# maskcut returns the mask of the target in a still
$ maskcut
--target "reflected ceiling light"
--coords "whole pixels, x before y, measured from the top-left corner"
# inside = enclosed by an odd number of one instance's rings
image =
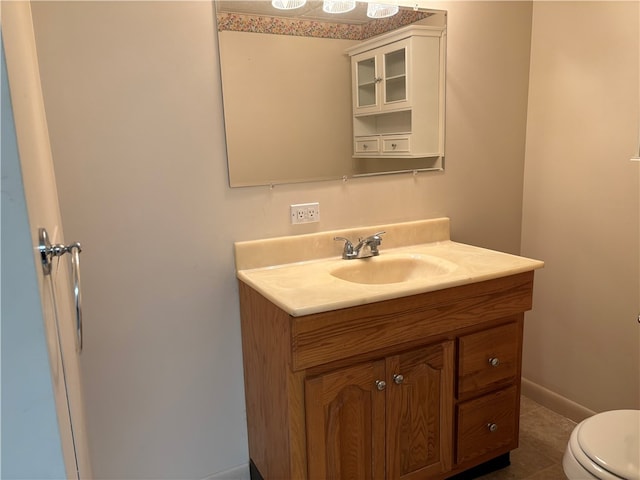
[[[289,10],[298,8],[303,6],[306,2],[306,0],[272,0],[272,6],[277,9],[284,10]]]
[[[323,11],[327,13],[337,14],[341,13],[345,13],[350,11],[354,9],[356,5],[356,0],[323,0]]]
[[[396,5],[391,5],[376,3],[369,3],[367,9],[367,16],[370,18],[383,18],[392,16],[399,12],[399,7]]]

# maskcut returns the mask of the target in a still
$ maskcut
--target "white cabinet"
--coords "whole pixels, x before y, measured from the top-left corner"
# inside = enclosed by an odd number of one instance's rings
[[[421,26],[405,27],[388,34],[384,34],[363,42],[347,51],[351,57],[352,71],[353,126],[354,140],[354,157],[373,158],[377,157],[402,158],[442,157],[444,153],[444,100],[445,58],[445,27]]]

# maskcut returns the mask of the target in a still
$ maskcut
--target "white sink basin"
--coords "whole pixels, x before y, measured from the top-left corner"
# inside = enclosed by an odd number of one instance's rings
[[[383,255],[364,259],[345,260],[343,264],[335,268],[329,272],[332,276],[349,282],[363,284],[391,284],[435,277],[452,273],[458,265],[440,258],[417,254]]]

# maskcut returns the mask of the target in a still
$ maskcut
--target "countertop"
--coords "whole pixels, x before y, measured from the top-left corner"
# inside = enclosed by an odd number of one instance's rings
[[[236,243],[237,278],[250,286],[292,316],[302,316],[438,290],[497,278],[542,268],[545,262],[456,242],[449,240],[449,218],[440,218],[431,220],[378,226],[264,240]],[[447,274],[429,275],[405,282],[378,284],[363,284],[346,281],[331,275],[331,271],[350,262],[366,262],[394,255],[419,255],[449,266]],[[380,250],[380,255],[371,259],[343,260],[340,255],[342,244],[333,241],[333,236],[365,236],[382,230],[386,231]],[[321,258],[313,258],[315,251]]]

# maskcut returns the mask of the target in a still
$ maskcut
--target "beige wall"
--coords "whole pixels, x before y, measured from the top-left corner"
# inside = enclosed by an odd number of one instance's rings
[[[628,161],[638,150],[640,111],[639,43],[640,11],[638,2],[534,2],[524,200],[522,254],[544,259],[547,265],[537,276],[533,311],[528,316],[525,332],[524,375],[528,380],[588,409],[595,411],[619,408],[640,408],[640,330],[636,319],[640,310],[640,203],[639,164]],[[571,408],[559,398],[556,406]]]
[[[351,74],[350,59],[344,51],[358,42],[353,40],[292,36],[230,31],[222,31],[219,38],[223,88],[225,127],[227,131],[227,153],[233,160],[230,164],[230,178],[233,186],[260,185],[297,181],[306,178],[320,180],[352,175],[352,137]],[[279,111],[288,113],[279,117]]]
[[[40,2],[33,9],[45,101],[66,236],[83,243],[83,277],[85,312],[85,351],[82,359],[94,473],[101,478],[200,478],[247,462],[237,290],[233,270],[232,245],[234,241],[448,215],[452,218],[453,239],[510,252],[519,252],[520,240],[531,13],[530,2],[429,2],[430,7],[448,9],[447,156],[444,174],[401,175],[349,181],[235,189],[228,188],[218,66],[211,5],[205,2]],[[288,205],[319,200],[322,220],[318,225],[289,226]]]

